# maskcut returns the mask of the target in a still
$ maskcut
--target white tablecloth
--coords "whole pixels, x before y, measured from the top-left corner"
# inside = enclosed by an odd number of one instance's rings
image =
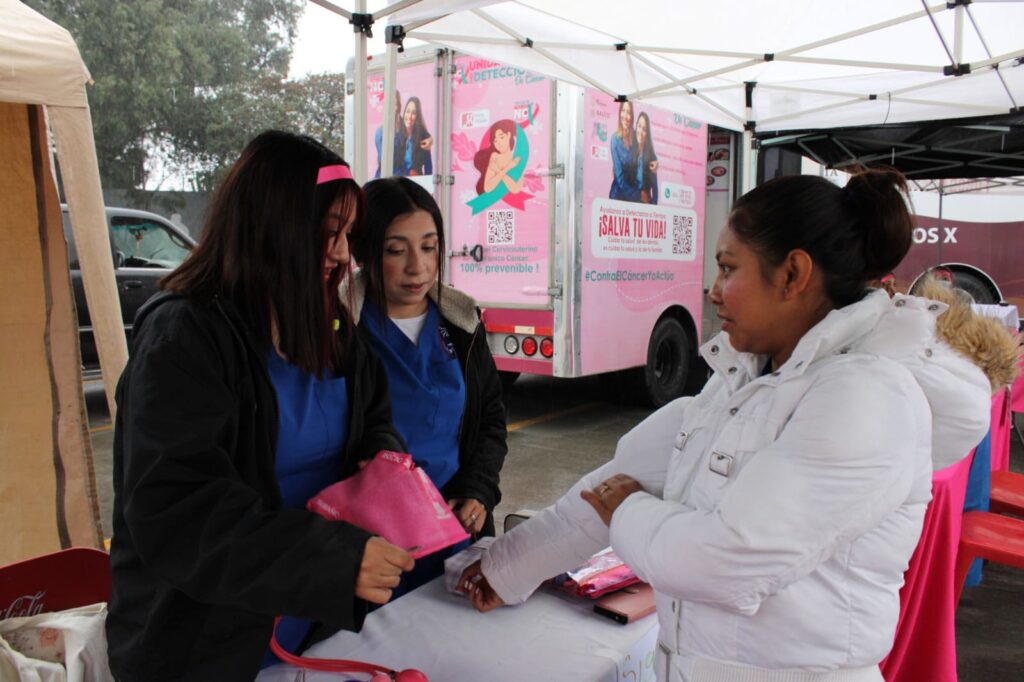
[[[623,626],[592,612],[592,603],[578,603],[540,589],[524,605],[501,608],[484,615],[474,611],[465,599],[446,592],[441,577],[370,614],[361,633],[341,632],[309,649],[305,656],[360,660],[396,669],[416,668],[424,672],[432,682],[453,682],[594,681],[621,682],[653,679],[654,652],[658,627],[655,614]],[[262,671],[257,682],[295,682],[303,679],[294,667],[280,665]],[[306,682],[332,682],[361,676],[306,672]]]
[[[1016,331],[1019,326],[1019,317],[1018,308],[1014,305],[982,304],[972,304],[972,309],[977,312],[988,317],[992,317],[1000,321],[1005,327]]]

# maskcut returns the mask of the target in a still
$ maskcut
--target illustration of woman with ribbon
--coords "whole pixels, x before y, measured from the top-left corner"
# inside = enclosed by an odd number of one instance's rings
[[[487,144],[478,151],[474,158],[474,165],[481,174],[476,187],[478,194],[482,195],[497,188],[500,183],[505,185],[509,192],[516,193],[521,190],[521,182],[509,174],[522,161],[521,157],[514,155],[517,125],[510,119],[503,119],[492,125],[485,137]]]
[[[491,125],[484,137],[481,148],[474,154],[473,163],[480,175],[476,185],[477,197],[469,202],[475,215],[501,200],[520,211],[525,208],[525,201],[533,196],[523,190],[523,178],[529,158],[529,144],[524,128],[533,120],[532,116],[522,125],[510,119],[502,119]]]

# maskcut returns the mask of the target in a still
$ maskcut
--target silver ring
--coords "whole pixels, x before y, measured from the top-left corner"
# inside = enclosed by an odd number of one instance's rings
[[[471,514],[470,519],[471,521],[475,521],[477,517],[477,515],[475,514]]]
[[[606,484],[602,484],[599,488],[598,492],[599,496],[602,496],[607,492],[611,490],[610,486]]]

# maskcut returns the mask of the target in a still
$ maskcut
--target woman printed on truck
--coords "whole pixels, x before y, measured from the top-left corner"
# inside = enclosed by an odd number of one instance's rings
[[[343,282],[341,301],[353,301],[352,319],[369,340],[387,369],[394,421],[417,465],[424,469],[467,530],[475,536],[494,534],[493,510],[500,500],[499,475],[507,451],[505,415],[501,385],[475,302],[464,293],[443,284],[444,230],[439,208],[429,193],[412,180],[397,177],[371,181],[365,188],[368,212],[365,229],[354,235],[353,252],[361,268],[355,275],[351,289]],[[443,559],[462,548],[457,546],[419,559],[415,570],[405,576],[396,596],[443,574]]]
[[[400,163],[397,163],[400,157],[396,154],[396,175],[413,176],[432,175],[433,171],[430,150],[432,143],[432,138],[427,129],[423,118],[421,102],[418,97],[413,96],[409,98],[404,108],[401,123],[398,129],[399,139],[395,146],[401,151]]]
[[[474,157],[474,165],[480,174],[476,187],[479,196],[492,191],[503,183],[509,193],[514,194],[520,192],[522,188],[521,180],[513,179],[509,173],[520,164],[522,159],[514,154],[517,130],[517,125],[512,119],[502,119],[493,124],[485,135],[485,143]]]
[[[611,146],[611,153],[613,165],[613,179],[609,194],[610,199],[636,202],[640,201],[640,190],[637,171],[637,142],[634,127],[632,102],[624,101],[620,103],[618,115],[618,127],[612,137]]]
[[[307,500],[323,488],[357,470],[359,463],[382,449],[404,449],[392,424],[384,367],[357,334],[336,295],[338,284],[350,276],[348,239],[364,216],[364,197],[342,158],[310,138],[270,130],[250,141],[217,190],[199,244],[187,260],[160,284],[164,291],[149,301],[135,319],[132,355],[118,385],[114,448],[113,589],[106,623],[111,667],[119,681],[186,679],[253,680],[261,666],[275,661],[267,649],[275,614],[286,615],[277,631],[280,644],[294,652],[312,632],[314,620],[327,628],[360,629],[370,603],[384,604],[413,560],[405,550],[350,524],[328,521],[304,509]]]
[[[571,568],[607,545],[655,589],[660,626],[656,670],[659,681],[722,679],[881,681],[878,665],[891,647],[899,613],[899,590],[930,499],[933,445],[968,452],[986,432],[990,408],[988,383],[982,372],[936,337],[935,320],[944,307],[929,300],[886,293],[866,286],[896,266],[910,246],[912,222],[904,200],[905,180],[895,172],[869,171],[854,175],[844,189],[815,176],[785,176],[758,187],[738,200],[717,243],[718,274],[710,293],[723,329],[700,349],[715,373],[698,396],[679,398],[651,415],[620,440],[613,460],[585,477],[555,504],[497,540],[481,560],[465,570],[461,582],[480,611],[524,601],[542,580]],[[958,420],[931,419],[940,406]]]
[[[643,203],[658,204],[658,187],[657,172],[659,164],[653,145],[650,120],[646,112],[641,112],[637,119],[636,134],[638,158],[637,165],[637,178],[640,191],[639,201]]]
[[[396,91],[394,118],[394,142],[393,175],[432,175],[432,160],[430,151],[433,141],[432,137],[427,130],[422,115],[422,108],[419,98],[411,96],[403,111],[400,92]],[[381,177],[381,166],[383,126],[376,128],[374,140],[377,156],[377,167],[373,178]]]

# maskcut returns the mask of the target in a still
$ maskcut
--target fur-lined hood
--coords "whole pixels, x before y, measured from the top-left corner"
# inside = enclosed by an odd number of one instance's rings
[[[997,320],[977,313],[971,308],[970,301],[959,295],[956,290],[932,278],[927,278],[915,293],[922,297],[937,301],[946,305],[948,309],[936,319],[936,332],[939,337],[981,369],[988,378],[993,393],[1012,384],[1018,375],[1022,349],[1020,334],[1008,330]]]
[[[439,311],[442,317],[452,324],[468,333],[472,334],[480,323],[477,303],[472,297],[450,286],[438,282],[428,291],[428,295],[436,305],[440,297]],[[350,311],[354,325],[358,325],[366,298],[366,279],[361,269],[352,275],[350,289],[349,278],[344,278],[339,287],[339,294],[342,304],[348,309],[351,301],[352,308]]]

